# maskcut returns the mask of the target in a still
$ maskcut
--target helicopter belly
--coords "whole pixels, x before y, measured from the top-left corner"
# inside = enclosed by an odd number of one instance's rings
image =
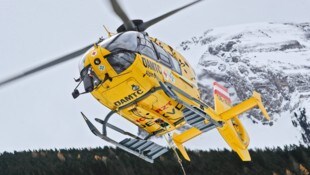
[[[183,115],[181,109],[183,106],[178,104],[165,96],[161,91],[157,91],[148,97],[127,108],[123,110],[119,113],[143,129],[150,133],[153,133],[162,129],[162,133],[175,129],[177,125],[183,121]]]
[[[139,127],[145,130],[149,133],[153,133],[164,128],[165,130],[169,131],[175,129],[175,126],[183,122],[183,115],[181,110],[183,106],[177,103],[165,95],[167,94],[160,90],[154,91],[143,88],[138,82],[133,80],[134,79],[130,79],[123,83],[104,93],[109,99],[111,105],[112,103],[120,115],[127,119]],[[141,87],[139,89],[135,90],[132,89],[133,85]]]
[[[93,92],[92,93],[97,100],[112,110],[116,110],[118,114],[119,114],[141,128],[145,130],[149,133],[153,133],[156,131],[163,130],[170,131],[184,124],[183,114],[182,112],[183,106],[166,95],[164,91],[160,88],[159,81],[167,81],[175,84],[180,87],[190,88],[187,84],[164,67],[150,59],[137,56],[135,63],[121,76],[116,79]],[[198,94],[197,89],[194,95]],[[165,134],[165,131],[160,132]]]

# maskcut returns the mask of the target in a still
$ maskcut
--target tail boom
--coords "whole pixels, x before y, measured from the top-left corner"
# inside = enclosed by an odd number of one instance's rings
[[[227,143],[239,156],[243,161],[250,161],[251,159],[250,155],[247,148],[249,144],[250,139],[244,127],[238,117],[241,114],[255,107],[259,107],[263,114],[268,121],[270,118],[267,112],[262,103],[260,94],[254,91],[252,97],[234,106],[231,105],[231,100],[229,96],[228,90],[219,84],[220,83],[214,82],[214,94],[215,112],[223,122],[226,122],[222,128],[217,128],[219,132]]]
[[[176,87],[170,84],[161,83],[161,85],[168,96],[174,99],[179,103],[185,106],[183,110],[183,116],[187,124],[191,126],[189,129],[179,134],[174,134],[172,138],[176,146],[186,160],[190,160],[183,145],[182,144],[199,135],[212,129],[216,128],[227,143],[239,156],[244,161],[250,161],[251,159],[248,149],[247,150],[250,140],[246,131],[238,117],[241,114],[257,106],[262,112],[265,118],[269,120],[270,118],[262,103],[260,94],[254,91],[252,97],[232,107],[232,102],[229,96],[228,89],[215,82],[214,85],[214,103],[215,109],[213,109],[197,99],[195,99]],[[193,104],[184,101],[178,96],[182,96],[193,102]]]

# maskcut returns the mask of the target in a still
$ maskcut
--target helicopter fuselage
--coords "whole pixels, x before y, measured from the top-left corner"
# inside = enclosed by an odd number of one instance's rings
[[[144,33],[130,31],[118,35],[108,41],[104,41],[91,49],[85,56],[82,62],[83,66],[82,70],[91,69],[98,80],[97,84],[93,84],[93,89],[88,90],[100,103],[113,110],[139,127],[150,133],[154,133],[158,132],[158,136],[168,131],[173,130],[185,124],[182,112],[183,106],[171,99],[162,91],[156,88],[160,86],[158,81],[168,82],[181,89],[195,98],[200,99],[194,72],[183,56],[168,45],[154,38],[150,38]],[[108,47],[112,45],[118,45],[118,39],[122,42],[129,38],[134,40],[126,41],[137,48],[124,47]],[[84,73],[81,73],[82,78]]]
[[[84,118],[89,127],[94,134],[101,138],[111,142],[111,139],[106,137],[106,131],[105,127],[110,114],[117,113],[148,133],[147,137],[156,135],[159,136],[179,128],[185,125],[189,126],[180,134],[174,133],[172,139],[186,160],[190,160],[182,144],[195,137],[203,133],[216,128],[230,147],[237,152],[242,160],[247,161],[251,159],[247,148],[249,144],[249,137],[238,116],[254,107],[258,106],[262,111],[267,120],[269,117],[262,103],[260,95],[255,91],[252,97],[242,102],[235,106],[233,106],[227,89],[215,82],[214,85],[214,109],[203,102],[200,98],[200,94],[197,85],[194,72],[183,56],[168,45],[154,38],[149,37],[146,33],[134,31],[126,31],[113,36],[97,44],[86,53],[80,65],[80,81],[84,83],[85,92],[90,92],[99,102],[109,108],[112,111],[106,117],[104,122],[97,119],[104,127],[102,134],[91,124],[84,115]],[[143,147],[148,144],[145,140],[140,143],[139,140],[125,140],[119,143],[112,142],[128,152],[127,148],[133,146],[129,151],[136,150],[137,145]],[[139,151],[132,154],[141,155]],[[117,129],[119,131],[126,134],[123,130]],[[156,148],[161,151],[164,148]]]

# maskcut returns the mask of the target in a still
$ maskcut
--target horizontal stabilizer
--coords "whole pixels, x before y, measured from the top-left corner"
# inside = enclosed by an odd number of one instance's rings
[[[190,159],[183,145],[181,145],[183,144],[174,139],[175,138],[179,135],[175,133],[173,135],[173,140],[176,146],[184,158],[188,161],[190,161]]]
[[[238,116],[243,113],[257,106],[262,112],[262,113],[267,120],[270,120],[270,118],[262,102],[260,94],[254,91],[252,97],[232,107],[224,112],[220,113],[219,115],[222,120],[225,121],[229,120],[235,117],[236,116]]]
[[[257,104],[263,115],[267,120],[270,120],[270,116],[268,115],[267,111],[262,103],[261,96],[260,94],[255,91],[253,92],[253,96],[258,102]]]
[[[251,161],[251,159],[248,149],[237,149],[233,151],[236,151],[239,156],[240,157],[242,161]]]

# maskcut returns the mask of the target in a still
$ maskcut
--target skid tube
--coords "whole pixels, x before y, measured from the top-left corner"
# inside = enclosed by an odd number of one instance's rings
[[[153,163],[156,158],[165,153],[169,150],[157,144],[147,140],[152,136],[157,134],[158,133],[153,133],[148,135],[148,136],[143,139],[135,135],[121,129],[109,123],[108,122],[108,121],[112,115],[116,113],[116,111],[110,111],[104,120],[103,120],[96,118],[94,119],[103,126],[102,133],[92,124],[86,116],[86,115],[81,112],[82,115],[89,128],[93,134],[102,139],[129,153],[134,155],[150,163]],[[118,142],[108,137],[107,134],[106,127],[108,127],[124,135],[130,136],[133,139],[127,138],[120,142]]]
[[[110,138],[106,135],[106,132],[104,134],[99,131],[88,119],[85,115],[81,112],[82,115],[89,128],[92,132],[93,134],[106,141],[114,145],[123,150],[139,157],[143,159],[148,162],[153,163],[153,160],[142,154],[140,154],[132,150],[125,146]],[[125,135],[127,135],[137,139],[137,138],[141,139],[139,137],[125,131],[113,125],[105,123],[104,127],[106,131],[105,125],[112,129]],[[99,119],[96,119],[96,121],[101,121],[98,123],[105,122]],[[110,116],[116,112],[109,112]]]

